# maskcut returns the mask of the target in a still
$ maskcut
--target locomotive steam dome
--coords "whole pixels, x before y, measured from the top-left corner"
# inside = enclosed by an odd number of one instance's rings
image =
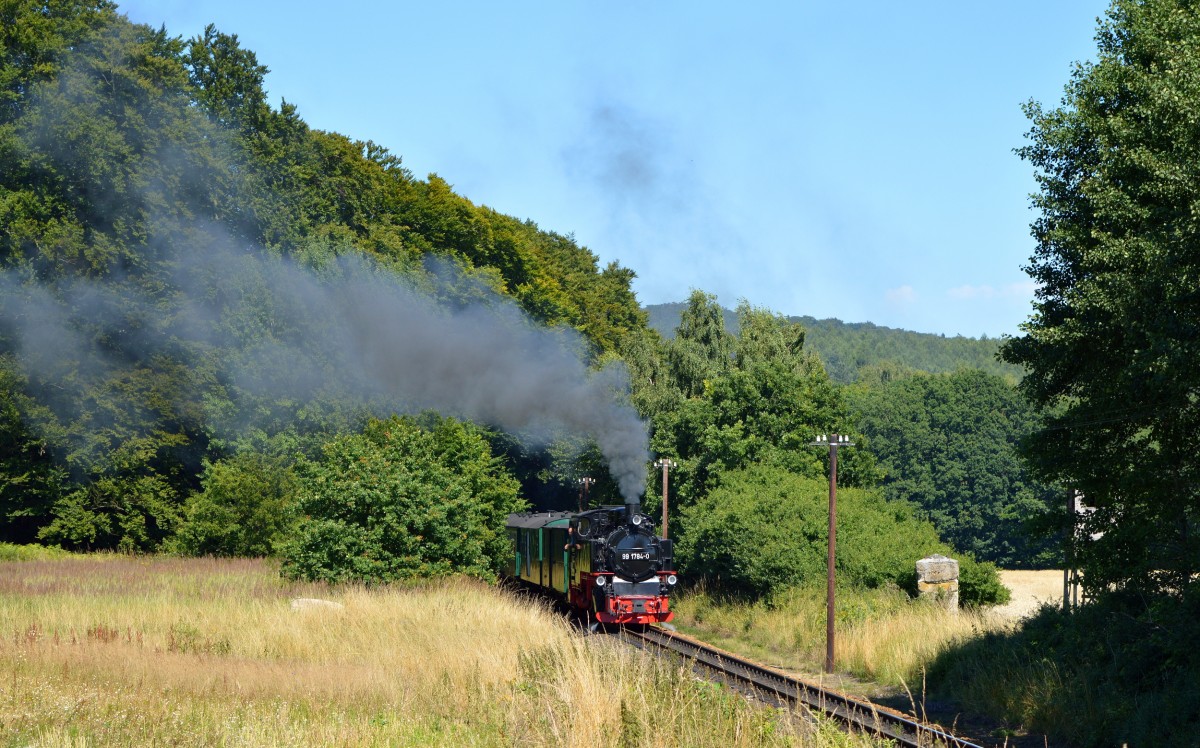
[[[659,562],[655,538],[639,527],[621,527],[610,535],[607,540],[610,567],[619,577],[630,582],[641,582],[653,576],[658,570]]]

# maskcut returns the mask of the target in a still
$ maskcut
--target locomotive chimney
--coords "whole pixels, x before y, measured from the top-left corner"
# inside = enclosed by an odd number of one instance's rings
[[[636,497],[631,500],[626,500],[626,521],[632,523],[634,516],[641,513],[641,501]]]

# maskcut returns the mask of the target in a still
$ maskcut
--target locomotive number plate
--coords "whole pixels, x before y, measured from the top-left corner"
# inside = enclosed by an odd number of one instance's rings
[[[649,553],[622,553],[622,560],[651,560],[651,554]]]

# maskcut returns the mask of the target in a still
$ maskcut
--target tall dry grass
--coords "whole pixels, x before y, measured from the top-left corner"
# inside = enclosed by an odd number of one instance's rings
[[[737,695],[694,679],[685,664],[657,661],[605,637],[582,637],[551,612],[477,582],[462,580],[371,589],[285,583],[265,561],[92,556],[0,563],[0,744],[51,746],[539,745],[543,746],[756,745],[858,746],[871,744],[865,738],[845,736],[826,723],[810,724],[803,716],[755,706]],[[343,606],[292,610],[291,599],[317,597]]]
[[[835,668],[883,685],[903,688],[921,684],[924,668],[944,651],[989,632],[1002,630],[1012,626],[1010,619],[984,611],[964,609],[954,614],[935,604],[911,599],[899,589],[856,590],[839,588],[835,607],[836,640]],[[820,672],[824,663],[826,626],[825,588],[795,589],[769,600],[747,603],[720,597],[700,588],[676,600],[673,605],[680,629],[717,645],[782,668],[814,674]]]

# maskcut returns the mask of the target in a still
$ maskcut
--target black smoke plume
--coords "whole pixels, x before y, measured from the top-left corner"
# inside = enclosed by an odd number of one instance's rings
[[[505,430],[526,440],[547,441],[563,431],[594,439],[627,501],[642,494],[648,450],[647,427],[622,395],[629,386],[622,366],[592,372],[584,361],[585,342],[574,330],[536,325],[512,302],[446,267],[418,275],[422,288],[353,254],[334,259],[315,270],[261,253],[209,249],[174,265],[165,294],[159,285],[150,293],[143,282],[73,280],[46,287],[20,282],[11,274],[0,277],[2,331],[30,378],[49,382],[69,371],[84,378],[112,371],[132,360],[151,363],[168,360],[177,349],[200,350],[219,361],[217,379],[229,388],[262,397],[308,400],[336,393],[380,415],[432,409]],[[234,415],[210,427],[237,431],[253,425],[253,414]]]

